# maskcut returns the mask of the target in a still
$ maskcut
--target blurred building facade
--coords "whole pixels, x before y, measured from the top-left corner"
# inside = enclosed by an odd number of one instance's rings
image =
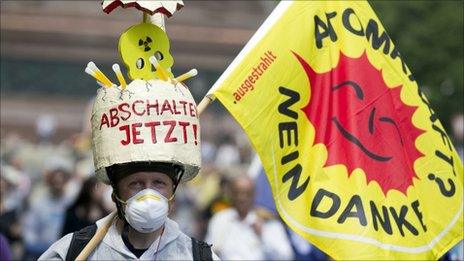
[[[106,74],[115,79],[110,66],[114,63],[122,64],[118,51],[118,36],[127,28],[142,21],[142,13],[134,8],[123,9],[119,8],[110,14],[105,14],[102,10],[99,1],[1,1],[1,126],[3,133],[13,130],[27,136],[33,135],[36,130],[36,119],[41,115],[45,115],[57,122],[56,138],[64,137],[71,132],[80,131],[85,125],[86,105],[98,87],[93,79],[84,73],[85,64],[93,60]],[[173,70],[176,75],[196,67],[200,74],[187,82],[196,100],[200,100],[227,66],[234,58],[275,6],[277,2],[265,1],[184,1],[185,7],[170,18],[166,19],[166,29],[171,41],[171,52],[175,60]],[[217,104],[212,110],[221,111]]]

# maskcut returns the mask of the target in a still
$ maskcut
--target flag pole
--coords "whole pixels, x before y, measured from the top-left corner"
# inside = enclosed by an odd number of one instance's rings
[[[203,112],[208,106],[208,105],[212,103],[216,98],[213,94],[207,94],[200,102],[197,107],[197,112],[199,117]]]
[[[102,227],[98,229],[96,233],[87,244],[77,257],[76,260],[87,260],[87,258],[102,240],[107,233],[113,222],[113,221],[117,215],[117,212],[113,212],[106,222]]]

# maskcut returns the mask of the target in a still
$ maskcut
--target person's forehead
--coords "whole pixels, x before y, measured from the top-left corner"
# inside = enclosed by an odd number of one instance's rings
[[[144,171],[140,172],[136,172],[123,178],[121,181],[129,181],[139,179],[160,179],[171,180],[171,178],[166,174],[161,172],[151,171]]]
[[[254,185],[252,181],[248,179],[242,178],[238,179],[237,179],[232,182],[232,187],[237,190],[249,190],[254,188]]]
[[[66,177],[70,174],[69,173],[61,169],[53,169],[55,170],[50,170],[47,174],[48,176],[53,177]]]

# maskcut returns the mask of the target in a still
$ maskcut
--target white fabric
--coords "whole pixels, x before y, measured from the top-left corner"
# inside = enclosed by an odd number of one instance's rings
[[[219,212],[213,216],[208,226],[206,241],[213,244],[213,250],[219,255],[221,259],[228,260],[289,260],[293,258],[293,252],[284,228],[280,222],[276,220],[269,220],[263,223],[262,228],[262,233],[261,238],[257,235],[251,225],[257,220],[257,214],[253,211],[249,212],[244,220],[240,220],[238,213],[235,209],[231,208]]]
[[[149,248],[140,258],[137,258],[125,245],[122,239],[121,234],[116,227],[115,222],[112,225],[102,241],[90,255],[87,260],[154,260],[156,254],[156,260],[193,260],[191,238],[180,231],[176,222],[168,219],[165,225],[165,230],[161,238],[158,254],[156,251],[158,244],[158,240],[155,240]],[[65,260],[73,234],[69,234],[64,237],[52,245],[38,260]],[[96,222],[98,228],[105,224],[110,215]],[[213,260],[219,260],[219,259],[213,252]]]
[[[66,208],[68,207],[71,201],[68,197],[55,198],[47,191],[33,204],[31,204],[31,208],[25,213],[22,225],[23,227],[23,238],[26,250],[31,253],[41,253],[55,241],[59,238],[62,230],[62,225],[64,221]]]
[[[232,166],[235,166],[240,164],[240,154],[237,147],[231,144],[223,144],[218,148],[215,161],[216,165],[224,168]]]

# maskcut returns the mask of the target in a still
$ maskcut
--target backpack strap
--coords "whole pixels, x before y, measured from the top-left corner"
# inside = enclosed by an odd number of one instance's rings
[[[80,253],[85,247],[97,231],[97,227],[96,224],[93,224],[73,233],[72,239],[66,257],[65,261],[74,261]]]
[[[192,237],[191,239],[192,241],[192,250],[193,260],[196,261],[212,261],[212,253],[211,249],[212,245],[207,244],[206,242],[200,241]]]

